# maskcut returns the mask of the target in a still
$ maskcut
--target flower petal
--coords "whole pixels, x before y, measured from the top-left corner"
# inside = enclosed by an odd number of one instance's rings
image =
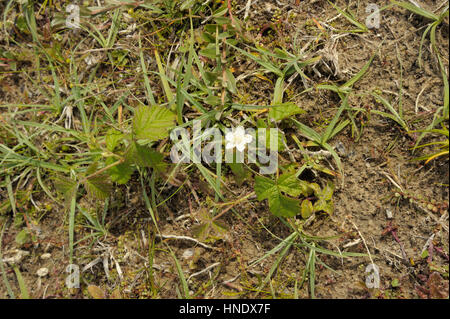
[[[245,144],[243,143],[239,143],[241,144],[236,145],[237,150],[240,152],[242,152],[245,148]]]
[[[225,149],[226,148],[227,149],[231,149],[235,147],[236,146],[235,143],[229,142],[231,143],[226,143]]]
[[[237,127],[234,133],[235,135],[239,136],[243,136],[245,134],[245,130],[244,127],[240,126],[238,127]]]

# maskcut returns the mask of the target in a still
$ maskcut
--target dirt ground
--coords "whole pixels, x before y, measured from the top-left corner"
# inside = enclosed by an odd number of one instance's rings
[[[4,259],[13,257],[19,249],[28,252],[20,261],[19,268],[31,296],[35,298],[87,298],[91,295],[86,288],[89,284],[101,287],[107,296],[130,298],[178,298],[181,287],[174,260],[160,241],[169,243],[184,270],[191,291],[198,298],[271,298],[274,290],[276,298],[294,298],[296,281],[302,278],[309,251],[292,248],[274,274],[270,283],[261,292],[256,289],[267,274],[277,258],[276,254],[251,267],[251,263],[279,244],[277,237],[286,238],[291,232],[269,212],[267,201],[258,202],[254,196],[235,206],[238,216],[231,211],[222,218],[230,230],[224,239],[207,243],[207,248],[185,239],[154,237],[153,223],[145,207],[138,180],[133,180],[125,186],[118,186],[105,218],[109,230],[108,235],[94,242],[84,240],[76,245],[74,262],[82,270],[81,289],[66,289],[68,258],[67,214],[41,191],[32,193],[34,201],[51,207],[37,225],[27,225],[36,231],[38,242],[18,245],[14,238],[21,229],[10,223],[4,232],[1,250]],[[432,161],[426,165],[413,161],[412,150],[418,133],[408,135],[392,121],[374,114],[369,118],[361,116],[356,122],[364,128],[358,140],[349,126],[330,142],[339,146],[345,177],[336,181],[333,216],[319,215],[303,230],[312,236],[335,238],[321,241],[322,247],[338,252],[370,252],[370,256],[342,258],[319,253],[319,260],[333,269],[316,264],[315,298],[448,298],[449,233],[448,229],[449,175],[448,157]],[[360,70],[375,52],[375,57],[367,73],[353,88],[357,94],[376,90],[398,106],[400,93],[405,117],[414,129],[420,129],[429,124],[436,109],[442,105],[443,89],[439,65],[427,39],[422,50],[423,69],[417,63],[425,20],[400,8],[392,8],[381,13],[380,27],[361,34],[336,32],[318,48],[325,62],[305,71],[313,83],[343,83]],[[341,16],[329,22],[339,13],[326,1],[281,1],[253,1],[246,27],[252,36],[269,49],[284,41],[286,46],[305,45],[311,38],[312,18],[342,31],[354,27]],[[167,201],[165,207],[158,210],[159,226],[161,234],[192,237],[198,211],[205,209],[204,203],[214,197],[201,178],[192,178],[190,187],[184,187]],[[331,92],[316,90],[300,95],[304,83],[297,77],[290,85],[292,97],[306,112],[297,116],[297,120],[317,128],[324,124],[324,118],[332,118],[340,100]],[[16,93],[23,90],[18,83],[29,83],[22,74],[1,77],[0,99],[2,103],[13,103]],[[438,47],[448,72],[448,16],[436,32]],[[383,106],[373,98],[355,94],[349,102],[352,107],[383,110]],[[366,267],[372,262],[379,267],[380,287],[372,290],[366,287]],[[270,102],[273,89],[268,81],[257,79],[251,83],[263,101]],[[231,177],[228,181],[230,192],[237,198],[252,191],[252,185],[246,181],[239,187]],[[360,21],[365,21],[367,1],[351,1],[351,7]],[[14,269],[7,266],[6,275],[15,293],[20,294]],[[243,21],[246,1],[234,2],[233,11]],[[298,292],[298,298],[310,298],[310,288],[305,282]],[[436,10],[442,2],[430,1],[417,1],[426,8]],[[275,16],[280,21],[275,29],[260,32],[261,27],[272,22]],[[77,241],[89,234],[89,230],[80,226],[75,229]],[[166,198],[176,190],[177,186],[170,186],[161,194]],[[35,273],[44,266],[50,272],[42,278]],[[0,201],[8,200],[7,189],[0,189]],[[0,287],[0,298],[8,298],[7,291],[3,283]],[[83,207],[101,204],[83,200],[79,203]],[[337,5],[344,9],[346,2],[338,0]],[[296,160],[302,161],[301,154],[295,154]],[[31,203],[23,203],[22,208],[31,207]],[[329,167],[337,169],[329,159]],[[313,181],[315,176],[305,176]],[[24,63],[23,68],[33,67]],[[388,3],[380,0],[380,6]]]

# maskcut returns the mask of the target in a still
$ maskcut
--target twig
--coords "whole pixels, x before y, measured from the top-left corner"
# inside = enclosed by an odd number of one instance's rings
[[[252,0],[248,0],[245,7],[244,20],[248,17],[250,9],[252,2]]]
[[[399,238],[397,234],[397,227],[391,225],[390,221],[388,224],[388,225],[384,231],[383,230],[382,236],[386,235],[386,234],[390,233],[394,239],[399,245],[401,249],[402,255],[405,262],[406,264],[408,261],[408,260],[404,247]]]
[[[230,16],[232,26],[235,26],[235,23],[234,18],[232,14],[231,4],[231,0],[227,0],[228,11]]]
[[[211,249],[215,250],[216,248],[213,247],[203,243],[191,237],[186,236],[168,235],[156,234],[156,237],[163,239],[168,239],[185,240],[194,242],[197,244],[205,248]]]
[[[217,262],[213,264],[200,271],[193,274],[188,277],[187,281],[188,281],[193,277],[201,274],[221,264],[219,263],[221,262]]]
[[[92,15],[96,15],[100,13],[106,12],[112,10],[125,6],[132,6],[137,7],[146,2],[144,1],[138,1],[133,3],[131,2],[126,2],[120,3],[116,5],[91,11],[90,14]]]
[[[370,251],[365,240],[355,223],[351,220],[350,221],[353,225],[354,227],[357,231],[359,235],[362,240],[367,251],[369,256],[369,258],[372,264],[374,264]]]
[[[82,183],[86,181],[91,178],[101,174],[102,173],[111,168],[118,165],[123,163],[125,160],[126,159],[122,158],[118,161],[106,166],[98,171],[85,177],[85,178],[80,181],[80,183]]]

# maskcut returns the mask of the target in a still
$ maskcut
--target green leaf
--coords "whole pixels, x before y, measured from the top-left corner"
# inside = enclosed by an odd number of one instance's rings
[[[91,177],[84,180],[83,183],[87,192],[89,196],[97,198],[102,200],[107,198],[112,190],[112,186],[106,172],[104,172]],[[98,164],[96,163],[91,164],[86,171],[86,176],[93,174],[97,171]]]
[[[15,238],[15,242],[20,246],[21,246],[31,241],[31,237],[28,230],[25,228],[18,233],[17,234]]]
[[[249,172],[245,167],[243,163],[229,163],[228,165],[231,169],[235,177],[236,182],[238,186],[241,186],[242,184],[249,175]]]
[[[272,106],[269,110],[269,117],[277,121],[282,120],[296,114],[305,113],[305,111],[298,107],[295,103],[290,102],[279,104]]]
[[[202,50],[200,50],[199,55],[212,59],[215,59],[216,57],[216,49],[214,44],[209,44],[208,47]]]
[[[247,57],[253,60],[259,64],[268,71],[272,72],[279,76],[280,77],[284,77],[284,75],[282,71],[274,65],[271,63],[258,58],[254,54],[246,52],[246,51],[239,48],[230,43],[230,40],[227,40],[227,44]]]
[[[181,11],[192,8],[196,3],[198,1],[194,0],[187,0],[185,1],[181,4],[180,9]]]
[[[272,213],[273,214],[278,217],[292,217],[296,216],[299,212],[300,208],[299,204],[300,204],[299,200],[288,197],[284,195],[277,193],[279,194],[272,194],[269,198],[269,208]]]
[[[123,138],[124,135],[120,132],[112,128],[110,129],[109,129],[105,138],[105,140],[106,146],[109,151],[113,152]]]
[[[223,239],[228,231],[228,228],[224,222],[219,220],[215,220],[211,222],[211,227],[216,238],[218,237]]]
[[[266,132],[265,130],[266,143],[265,148],[271,151],[280,151],[284,150],[285,146],[284,145],[285,140],[285,136],[283,132],[279,129],[273,129],[273,130],[265,124],[263,120],[259,119],[258,122],[257,127],[260,128],[267,128]],[[270,144],[271,136],[271,132],[275,132],[273,133],[277,136],[272,138],[277,140],[277,149],[273,149]],[[257,130],[256,137],[259,142],[260,140],[260,136],[258,131]],[[262,136],[261,139],[263,138]]]
[[[143,167],[150,167],[155,169],[158,171],[162,171],[166,169],[167,164],[163,162],[164,155],[152,149],[147,146],[142,146],[135,142],[133,142],[129,147],[125,155],[126,163],[133,163],[138,166]]]
[[[226,81],[227,79],[226,83],[227,89],[234,94],[237,94],[237,91],[236,80],[234,76],[230,70],[228,69],[226,69]]]
[[[313,188],[313,193],[318,197],[320,197],[321,191],[321,190],[320,186],[316,183],[310,183],[309,186],[312,190]]]
[[[309,185],[311,184],[305,181],[301,180],[300,181],[300,186],[301,194],[306,197],[311,196],[314,192],[314,188]]]
[[[176,115],[166,108],[157,105],[151,106],[153,107],[143,106],[138,107],[134,114],[133,123],[133,132],[136,138],[148,142],[156,141],[167,137],[170,129],[174,127]]]
[[[228,231],[228,228],[225,223],[219,220],[214,220],[213,216],[209,213],[207,209],[201,209],[196,216],[201,222],[201,224],[193,227],[193,232],[194,236],[198,238],[202,241],[208,241],[222,239],[225,237]]]
[[[155,48],[154,52],[159,72],[159,73],[163,87],[167,100],[167,101],[173,110],[174,110],[174,105],[171,103],[174,101],[174,97],[169,85],[166,74],[159,55],[157,50]]]
[[[296,176],[295,177],[295,173],[290,173],[292,174],[284,174],[279,177],[277,183],[280,190],[290,195],[295,197],[299,196],[302,192],[301,188],[300,187],[300,182]]]
[[[277,193],[282,191],[292,196],[299,196],[302,192],[300,182],[296,177],[294,173],[290,174],[284,174],[276,181],[265,177],[259,176],[255,176],[255,190],[257,197],[259,201],[269,198],[271,194]]]
[[[274,90],[274,94],[272,104],[274,105],[281,104],[283,103],[284,85],[284,77],[278,77],[278,78],[275,84]]]
[[[78,183],[72,179],[61,176],[56,176],[53,181],[56,190],[63,194],[65,202],[65,207],[68,208],[72,199],[76,194],[77,188]]]
[[[314,205],[314,211],[317,212],[323,211],[329,215],[332,215],[334,211],[334,206],[332,202],[331,201],[327,201],[323,199],[319,199]]]
[[[196,225],[192,227],[192,229],[193,235],[201,240],[204,240],[208,235],[209,228],[209,224],[205,223],[201,223],[200,225]]]
[[[424,259],[426,259],[429,255],[429,253],[427,249],[423,250],[423,251],[421,255],[421,258]]]
[[[29,293],[27,288],[23,277],[17,265],[14,265],[13,268],[15,272],[16,276],[18,282],[21,295],[21,299],[30,299]]]
[[[130,164],[125,162],[112,167],[107,170],[108,174],[109,174],[112,181],[117,183],[120,184],[126,184],[129,180],[135,169]],[[106,165],[110,165],[114,163],[115,162],[113,158],[109,157],[106,161]]]
[[[334,184],[330,181],[328,181],[327,184],[322,191],[321,191],[319,196],[323,199],[327,201],[331,200],[333,195],[334,189]]]
[[[293,172],[293,174],[284,174],[279,177],[277,181],[274,181],[268,178],[260,176],[255,176],[255,192],[259,201],[266,199],[269,199],[269,209],[275,216],[292,217],[299,213],[299,201],[295,199],[286,196],[281,193],[282,192],[295,197],[299,196],[302,192],[301,184]]]
[[[396,278],[391,281],[391,286],[394,288],[396,288],[400,286],[400,283],[398,279]]]
[[[305,219],[309,217],[314,213],[314,209],[312,203],[307,199],[306,199],[302,201],[301,206],[301,217]]]
[[[221,101],[219,97],[212,95],[211,95],[204,99],[204,102],[209,105],[216,106],[221,104]]]
[[[403,2],[393,1],[391,0],[391,2],[397,5],[414,13],[422,16],[431,20],[433,20],[435,21],[439,19],[439,17],[434,14],[423,9],[418,7],[415,5],[411,3],[402,1]]]

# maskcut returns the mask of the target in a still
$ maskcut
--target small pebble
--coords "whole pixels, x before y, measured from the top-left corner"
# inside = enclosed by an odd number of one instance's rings
[[[48,268],[43,267],[43,268],[38,269],[36,273],[39,277],[43,277],[47,276],[49,272]]]
[[[194,254],[194,250],[192,249],[186,249],[183,253],[182,257],[185,259],[187,259],[191,258]]]
[[[391,210],[390,209],[386,209],[386,213],[387,219],[393,219],[393,214]]]
[[[40,257],[42,260],[46,260],[51,258],[51,254],[49,253],[45,253],[40,256]]]
[[[19,265],[24,257],[29,255],[29,252],[27,251],[16,249],[12,251],[15,252],[15,255],[11,257],[7,258],[3,258],[3,261],[11,265]]]

